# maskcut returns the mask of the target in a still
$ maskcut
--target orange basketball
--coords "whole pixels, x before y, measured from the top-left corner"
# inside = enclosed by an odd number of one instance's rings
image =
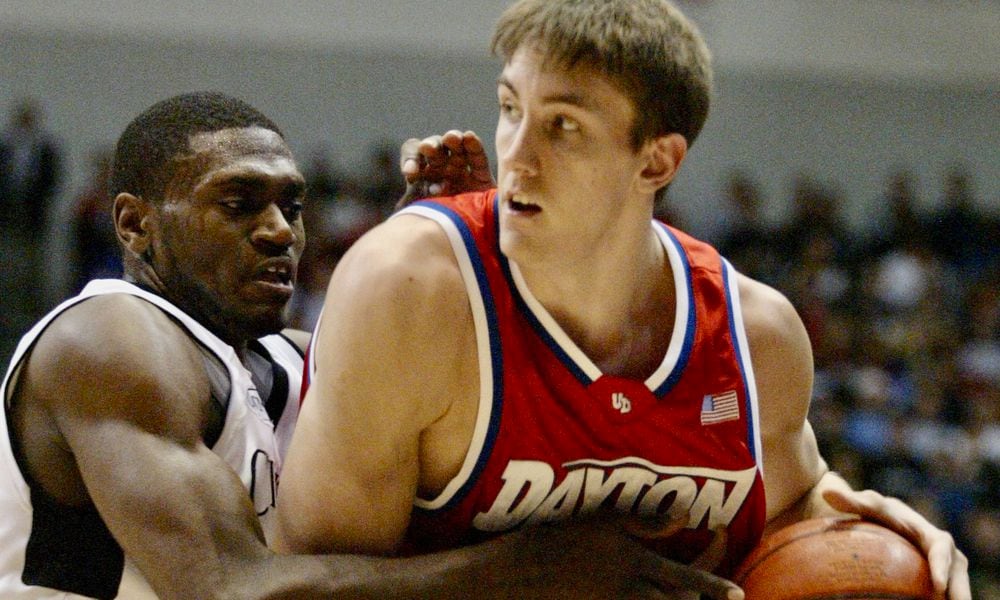
[[[738,568],[734,580],[744,589],[747,600],[929,600],[933,597],[928,564],[922,552],[904,537],[875,523],[849,518],[818,518],[800,522],[777,531],[766,537]]]

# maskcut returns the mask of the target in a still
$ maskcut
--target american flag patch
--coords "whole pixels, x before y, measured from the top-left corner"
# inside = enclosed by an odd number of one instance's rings
[[[732,390],[720,394],[706,395],[703,400],[700,419],[702,425],[707,425],[739,419],[740,415],[737,392]]]

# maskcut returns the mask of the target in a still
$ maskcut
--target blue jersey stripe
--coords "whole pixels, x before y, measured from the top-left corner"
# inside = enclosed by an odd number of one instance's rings
[[[493,403],[486,437],[474,468],[467,479],[455,494],[442,506],[434,511],[446,511],[462,500],[477,481],[480,474],[485,467],[499,432],[503,399],[503,366],[501,342],[495,305],[489,282],[483,262],[474,238],[468,226],[459,214],[448,207],[429,200],[421,200],[410,206],[420,206],[437,211],[445,216],[454,224],[462,239],[475,273],[477,284],[483,303],[488,329],[492,369]],[[415,506],[415,510],[425,510]]]
[[[753,405],[749,386],[746,375],[746,367],[744,363],[744,349],[740,347],[739,336],[736,329],[733,300],[730,289],[730,282],[731,272],[726,260],[720,258],[722,266],[722,271],[730,333],[743,383],[747,428],[747,445],[753,459],[757,462],[754,424]]]
[[[667,235],[677,250],[683,265],[683,275],[687,292],[688,306],[688,315],[682,348],[676,364],[667,378],[652,392],[658,397],[662,398],[675,386],[683,374],[693,348],[697,323],[696,299],[694,297],[690,264],[686,253],[683,247],[669,228],[656,221],[655,226],[660,227]]]

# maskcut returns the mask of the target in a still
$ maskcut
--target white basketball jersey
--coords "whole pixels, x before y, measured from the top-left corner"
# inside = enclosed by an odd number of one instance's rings
[[[34,518],[41,496],[34,496],[17,462],[8,425],[9,398],[21,365],[42,332],[59,315],[73,305],[97,295],[121,293],[137,296],[157,306],[183,326],[189,334],[215,356],[228,372],[229,394],[223,429],[212,448],[240,477],[250,494],[266,535],[270,538],[273,527],[277,478],[297,418],[303,363],[302,355],[287,339],[279,335],[268,336],[259,340],[274,364],[284,371],[280,389],[276,381],[274,394],[287,394],[277,425],[273,423],[248,371],[239,360],[234,350],[199,323],[163,298],[122,280],[96,280],[89,283],[79,295],[62,303],[35,325],[21,340],[14,353],[0,390],[4,403],[4,417],[0,422],[0,559],[0,598],[15,600],[56,599],[63,600],[103,596],[81,595],[23,582],[28,573],[60,571],[60,560],[68,565],[83,557],[94,562],[94,568],[53,576],[75,582],[86,580],[114,581],[121,573],[121,583],[116,595],[103,595],[108,598],[155,598],[144,578],[126,556],[122,566],[119,549],[112,539],[110,555],[118,554],[118,561],[91,558],[100,552],[85,535],[79,534],[79,543],[66,541],[64,533],[76,527],[86,533],[88,516],[67,510],[71,525],[43,533],[39,531],[46,520]],[[102,583],[85,583],[80,590],[101,588]],[[64,509],[47,505],[62,518]],[[114,573],[98,572],[110,568]]]

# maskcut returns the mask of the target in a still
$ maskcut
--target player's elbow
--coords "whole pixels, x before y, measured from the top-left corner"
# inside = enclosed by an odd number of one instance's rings
[[[269,545],[278,554],[322,554],[329,553],[328,541],[316,534],[315,527],[310,527],[300,515],[295,515],[293,511],[279,509],[278,516]]]

